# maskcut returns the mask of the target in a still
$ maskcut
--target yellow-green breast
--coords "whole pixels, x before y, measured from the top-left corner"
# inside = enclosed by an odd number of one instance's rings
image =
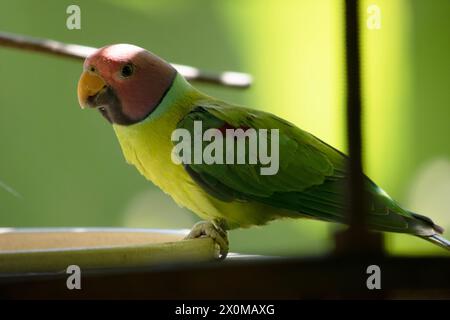
[[[198,101],[208,99],[208,97],[191,87],[182,76],[177,75],[171,88],[155,111],[146,119],[139,123],[129,126],[113,125],[116,134],[127,162],[135,166],[139,172],[173,198],[180,206],[188,208],[206,220],[217,218],[225,219],[228,223],[230,228],[247,226],[265,223],[268,216],[277,215],[273,208],[261,204],[235,201],[225,202],[212,197],[193,181],[182,165],[175,164],[171,159],[173,144],[170,136],[180,120],[196,106]]]

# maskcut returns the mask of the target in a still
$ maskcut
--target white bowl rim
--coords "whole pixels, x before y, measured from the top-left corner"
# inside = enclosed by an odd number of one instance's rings
[[[146,233],[169,234],[173,234],[186,235],[189,231],[189,229],[167,229],[145,228],[137,228],[115,227],[41,227],[35,227],[27,228],[29,227],[10,228],[4,227],[0,229],[0,234],[19,233],[103,233]]]

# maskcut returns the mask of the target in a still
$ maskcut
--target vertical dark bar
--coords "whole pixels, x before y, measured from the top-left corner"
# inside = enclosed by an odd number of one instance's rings
[[[383,236],[379,233],[369,233],[367,229],[367,219],[368,209],[364,183],[364,177],[362,167],[362,141],[361,118],[362,109],[361,88],[361,65],[359,40],[360,36],[358,13],[358,0],[345,0],[345,24],[346,58],[347,104],[347,133],[349,153],[348,171],[349,173],[347,202],[349,229],[336,235],[336,252],[347,254],[378,255],[383,254]]]
[[[359,39],[358,0],[345,0],[345,22],[346,26],[345,30],[346,44],[346,62],[347,72],[346,76],[347,84],[347,130],[350,161],[349,162],[349,188],[348,203],[350,228],[361,231],[366,227],[366,214],[364,186],[364,181],[362,171],[362,143],[361,120],[361,84]]]

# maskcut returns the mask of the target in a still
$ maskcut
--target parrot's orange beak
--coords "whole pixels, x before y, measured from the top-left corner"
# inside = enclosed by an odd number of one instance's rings
[[[95,73],[90,71],[84,71],[82,74],[78,83],[78,88],[77,88],[79,104],[83,109],[87,107],[96,107],[93,105],[93,101],[98,94],[105,88],[106,88],[106,84],[104,80],[99,76]]]

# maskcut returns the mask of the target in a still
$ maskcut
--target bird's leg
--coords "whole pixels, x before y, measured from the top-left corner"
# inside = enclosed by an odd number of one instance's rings
[[[215,241],[219,246],[220,248],[220,259],[225,259],[228,253],[229,248],[229,244],[226,230],[225,229],[226,224],[225,221],[219,220],[214,220],[210,221],[201,221],[195,224],[188,235],[184,239],[190,239],[199,238],[203,236],[209,237]]]

